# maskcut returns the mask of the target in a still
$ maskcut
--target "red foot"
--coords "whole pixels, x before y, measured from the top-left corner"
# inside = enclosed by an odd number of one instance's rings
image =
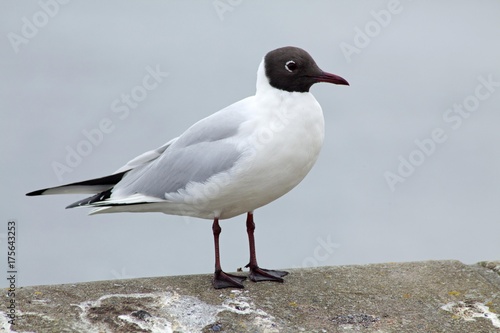
[[[222,271],[216,271],[214,274],[212,282],[213,286],[217,289],[226,288],[244,288],[244,287],[242,283],[246,279],[246,277],[234,275],[226,273],[221,270]]]
[[[249,276],[250,280],[255,281],[253,282],[270,281],[280,282],[283,283],[284,281],[283,276],[285,276],[289,273],[285,271],[272,270],[264,269],[257,266],[250,266],[250,264],[244,267],[250,267],[250,271]]]

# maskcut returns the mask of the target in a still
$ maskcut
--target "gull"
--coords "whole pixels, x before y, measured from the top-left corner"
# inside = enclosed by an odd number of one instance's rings
[[[88,214],[127,212],[157,212],[212,220],[215,254],[215,270],[212,281],[214,288],[243,288],[245,277],[224,272],[221,267],[219,250],[220,220],[227,219],[246,213],[246,226],[250,249],[249,277],[253,282],[268,281],[284,282],[283,278],[289,272],[260,268],[257,262],[254,237],[254,211],[284,195],[301,182],[316,162],[324,139],[324,119],[321,106],[309,91],[314,83],[325,82],[340,85],[350,85],[344,78],[321,70],[311,56],[301,48],[287,46],[268,52],[261,61],[257,72],[256,93],[229,106],[197,122],[180,135],[158,148],[147,152],[133,159],[114,173],[108,176],[30,192],[28,196],[55,194],[84,193],[93,195],[70,205],[66,208],[87,206],[94,209]]]

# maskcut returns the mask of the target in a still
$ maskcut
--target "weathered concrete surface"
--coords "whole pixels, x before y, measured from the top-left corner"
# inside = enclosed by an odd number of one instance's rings
[[[500,262],[486,262],[470,266],[454,261],[432,261],[427,262],[382,264],[359,266],[324,267],[319,268],[291,270],[284,284],[265,282],[261,283],[245,282],[244,290],[213,290],[210,283],[211,275],[182,276],[95,282],[71,285],[38,286],[19,288],[16,294],[17,311],[15,325],[9,325],[5,315],[9,299],[2,296],[0,332],[215,332],[412,332],[451,332],[455,333],[478,332],[500,332],[500,319],[497,314],[500,310]]]

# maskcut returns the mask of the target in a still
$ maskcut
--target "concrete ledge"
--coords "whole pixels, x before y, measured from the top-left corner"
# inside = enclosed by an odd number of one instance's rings
[[[2,297],[0,320],[0,332],[185,332],[398,332],[500,332],[500,319],[497,314],[500,309],[500,262],[484,262],[470,266],[454,261],[431,261],[427,262],[378,264],[359,266],[326,267],[291,270],[284,284],[265,282],[261,283],[245,282],[244,290],[213,290],[210,283],[211,275],[198,275],[107,281],[62,285],[23,287],[16,291],[16,314],[15,325],[11,325],[7,316],[10,297]]]

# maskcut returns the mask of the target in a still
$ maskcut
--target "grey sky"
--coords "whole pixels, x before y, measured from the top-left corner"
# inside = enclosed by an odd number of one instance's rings
[[[322,106],[326,122],[326,141],[316,166],[297,188],[277,201],[255,212],[257,252],[262,267],[277,268],[454,258],[469,263],[499,257],[500,130],[500,21],[499,1],[359,1],[185,1],[97,2],[42,0],[38,2],[1,2],[0,7],[0,89],[2,174],[0,248],[6,254],[6,221],[15,217],[18,224],[19,286],[133,277],[202,273],[213,271],[213,243],[210,221],[157,214],[115,214],[87,217],[87,209],[63,209],[83,196],[24,197],[27,191],[107,175],[144,151],[159,147],[198,120],[255,92],[256,69],[266,52],[288,44],[306,49],[323,70],[346,77],[351,87],[316,84],[311,91]],[[221,222],[221,258],[223,267],[229,272],[248,263],[248,250],[243,216]]]

